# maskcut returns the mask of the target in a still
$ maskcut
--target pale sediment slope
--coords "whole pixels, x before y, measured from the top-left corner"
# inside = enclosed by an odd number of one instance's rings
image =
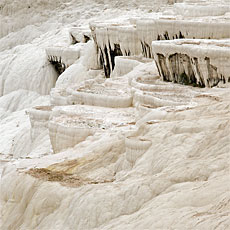
[[[15,173],[13,168],[4,174],[2,192],[3,205],[5,209],[3,220],[5,229],[47,229],[47,226],[53,226],[53,229],[72,229],[74,225],[81,229],[126,229],[142,228],[177,229],[191,228],[200,229],[226,229],[229,223],[229,173],[230,127],[229,112],[230,108],[228,90],[224,94],[214,89],[212,93],[194,98],[199,103],[195,108],[176,112],[169,112],[161,118],[154,120],[154,113],[148,118],[151,122],[146,123],[133,137],[151,140],[152,145],[131,167],[123,164],[126,159],[125,141],[122,137],[110,136],[101,136],[97,142],[94,138],[87,140],[72,150],[58,155],[69,154],[76,154],[76,160],[64,162],[46,167],[47,163],[45,159],[36,160],[18,163],[17,168],[30,167],[37,164],[40,169],[33,169],[26,173]],[[84,157],[78,159],[77,154],[85,152]]]

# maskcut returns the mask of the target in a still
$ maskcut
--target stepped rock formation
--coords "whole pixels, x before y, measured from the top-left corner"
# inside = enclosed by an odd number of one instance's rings
[[[55,66],[55,68],[59,74],[63,73],[67,67],[68,68],[71,65],[79,58],[80,58],[81,47],[77,47],[64,48],[60,47],[50,47],[46,49],[46,52],[49,62]]]
[[[115,62],[115,56],[123,56],[138,55],[142,54],[144,57],[153,58],[151,42],[155,40],[165,40],[189,38],[215,39],[228,38],[230,37],[230,23],[221,18],[209,21],[190,20],[186,19],[180,20],[174,17],[168,18],[156,18],[154,19],[148,18],[138,19],[134,19],[132,24],[117,24],[99,23],[91,24],[91,28],[94,40],[97,46],[100,60],[106,76],[110,76],[111,72],[114,68]],[[199,29],[196,28],[198,24]]]
[[[87,137],[92,135],[96,133],[99,133],[111,130],[111,132],[115,132],[116,129],[121,130],[126,129],[127,125],[131,130],[132,125],[130,124],[134,123],[133,109],[131,108],[127,109],[127,111],[123,110],[121,114],[119,109],[109,109],[97,107],[96,108],[88,106],[67,106],[65,107],[59,107],[54,110],[49,121],[49,134],[53,149],[55,153],[59,152],[64,149],[72,147],[86,139]],[[102,114],[107,113],[106,119],[103,119]],[[119,121],[118,121],[114,118],[119,118]]]
[[[230,81],[230,40],[194,40],[184,39],[180,41],[178,40],[163,42],[154,42],[152,43],[155,61],[156,61],[161,77],[166,81],[170,81],[178,83],[187,84],[193,84],[194,86],[207,87],[211,87],[216,86],[219,82],[224,84]]]
[[[51,114],[52,110],[52,106],[38,106],[29,110],[28,113],[30,118],[31,128],[31,138],[33,142],[42,132],[47,130],[48,128],[48,124]]]
[[[229,0],[130,0],[126,1],[98,0],[41,0],[37,1],[4,0],[0,1],[0,164],[1,183],[0,190],[0,207],[1,211],[0,228],[6,230],[27,230],[156,229],[162,230],[177,229],[227,230],[230,225],[230,74],[230,23]]]
[[[130,107],[132,104],[132,98],[131,94],[128,89],[124,87],[120,84],[120,85],[121,86],[117,85],[114,86],[102,81],[97,81],[90,80],[86,81],[81,85],[75,87],[69,88],[66,89],[67,94],[71,95],[70,99],[69,100],[69,104],[81,104],[98,106],[116,108],[120,108]]]

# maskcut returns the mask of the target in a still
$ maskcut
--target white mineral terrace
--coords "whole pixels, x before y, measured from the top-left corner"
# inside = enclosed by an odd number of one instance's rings
[[[189,230],[229,230],[230,223],[230,0],[88,0],[38,0],[0,0],[0,173],[1,177],[0,190],[0,230]]]
[[[54,110],[51,118],[49,122],[49,133],[52,146],[55,153],[59,152],[67,148],[73,147],[77,144],[84,140],[89,136],[93,135],[96,133],[114,132],[121,131],[125,132],[129,132],[134,129],[135,121],[135,112],[133,108],[126,109],[126,110],[87,106],[81,105],[83,106],[71,106],[59,107]],[[106,117],[102,116],[106,113]]]
[[[230,10],[229,1],[221,2],[224,4],[217,5],[210,2],[210,4],[206,4],[206,1],[204,1],[203,4],[189,3],[191,4],[179,3],[175,3],[174,6],[175,11],[178,15],[182,15],[186,17],[192,17],[211,16],[220,16],[230,12]]]
[[[68,96],[66,92],[66,88],[53,88],[50,93],[50,103],[53,105],[59,106],[62,105],[68,105],[69,103]]]
[[[71,126],[75,124],[80,127],[85,127],[105,130],[108,128],[118,127],[117,128],[121,127],[121,128],[126,126],[126,124],[131,124],[135,123],[135,112],[134,108],[123,108],[125,109],[118,108],[114,109],[112,108],[98,107],[82,105],[75,105],[73,106],[68,106],[58,107],[53,110],[52,115],[51,121],[53,121],[67,126]],[[103,118],[103,114],[107,113],[107,116]],[[97,124],[97,120],[102,124]],[[92,124],[89,122],[92,121]]]
[[[31,138],[33,142],[42,132],[43,132],[47,130],[48,132],[48,125],[49,119],[51,115],[52,110],[52,106],[37,106],[27,111],[28,115],[29,114],[31,126]]]
[[[152,42],[154,57],[162,78],[165,80],[179,83],[190,84],[196,84],[202,86],[210,87],[215,86],[219,83],[224,83],[230,82],[230,40],[212,40],[182,39],[184,40],[160,41],[156,41]]]
[[[114,57],[122,55],[122,56],[139,55],[141,54],[145,57],[152,58],[152,48],[151,43],[155,40],[163,40],[189,38],[215,39],[228,38],[230,37],[230,21],[227,21],[223,18],[216,18],[212,20],[198,18],[197,20],[185,19],[180,19],[172,17],[168,19],[159,17],[152,18],[147,18],[131,20],[132,24],[124,23],[120,24],[110,23],[92,23],[90,27],[92,31],[93,38],[99,50],[98,51],[99,57],[103,66],[106,76],[109,76],[114,68]]]
[[[102,81],[88,80],[77,86],[68,88],[66,90],[67,94],[69,94],[69,104],[82,104],[98,106],[110,107],[115,108],[124,107],[128,107],[132,105],[132,98],[130,90],[126,84],[126,87],[121,84],[119,85],[107,84],[107,82],[103,80]]]
[[[60,73],[64,72],[64,70],[74,63],[78,59],[79,59],[81,55],[82,45],[76,45],[78,46],[66,47],[50,47],[46,48],[46,52],[48,60],[53,64],[59,64],[61,69]]]
[[[142,63],[152,62],[154,60],[150,59],[136,56],[116,56],[115,59],[115,66],[112,75],[113,77],[122,76],[130,72],[137,66]]]
[[[69,33],[71,44],[82,43],[87,43],[91,38],[92,37],[90,29],[87,27],[84,28],[80,27],[71,27],[73,28],[69,29]]]

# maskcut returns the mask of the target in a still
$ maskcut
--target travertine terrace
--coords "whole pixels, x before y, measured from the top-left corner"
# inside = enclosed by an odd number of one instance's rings
[[[0,228],[4,230],[65,230],[112,229],[207,230],[228,230],[230,225],[230,10],[230,0],[130,0],[126,1],[96,0],[81,1],[77,0],[0,0],[0,140],[1,208]]]
[[[217,85],[220,83],[224,84],[226,83],[230,83],[230,40],[212,40],[185,39],[181,40],[175,40],[168,42],[161,42],[157,41],[152,43],[154,58],[157,64],[161,77],[166,81],[170,81],[178,83],[187,84],[193,84],[194,86],[207,87],[212,87]]]

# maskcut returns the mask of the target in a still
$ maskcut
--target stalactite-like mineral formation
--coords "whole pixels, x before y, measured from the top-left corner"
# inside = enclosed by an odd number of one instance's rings
[[[109,77],[115,65],[115,56],[121,56],[142,55],[147,58],[153,58],[151,42],[157,40],[166,40],[190,38],[191,39],[213,39],[230,38],[230,23],[225,23],[222,19],[207,21],[195,21],[187,19],[180,20],[172,17],[171,19],[163,18],[158,18],[154,19],[146,18],[133,20],[133,24],[92,23],[90,27],[92,32],[92,36],[97,47],[98,53],[98,58],[104,70],[106,77]]]
[[[202,87],[211,87],[215,86],[220,82],[225,83],[230,82],[230,77],[229,73],[230,71],[230,40],[195,40],[187,39],[185,40],[159,41],[152,42],[153,51],[155,60],[158,67],[159,72],[163,80],[170,81],[187,85],[192,85]]]
[[[71,65],[78,59],[80,58],[81,47],[83,47],[80,45],[76,47],[65,47],[67,48],[59,47],[50,47],[46,49],[46,53],[49,61],[50,61],[51,64],[53,64],[56,70],[59,75],[64,72],[66,68],[67,68]]]

